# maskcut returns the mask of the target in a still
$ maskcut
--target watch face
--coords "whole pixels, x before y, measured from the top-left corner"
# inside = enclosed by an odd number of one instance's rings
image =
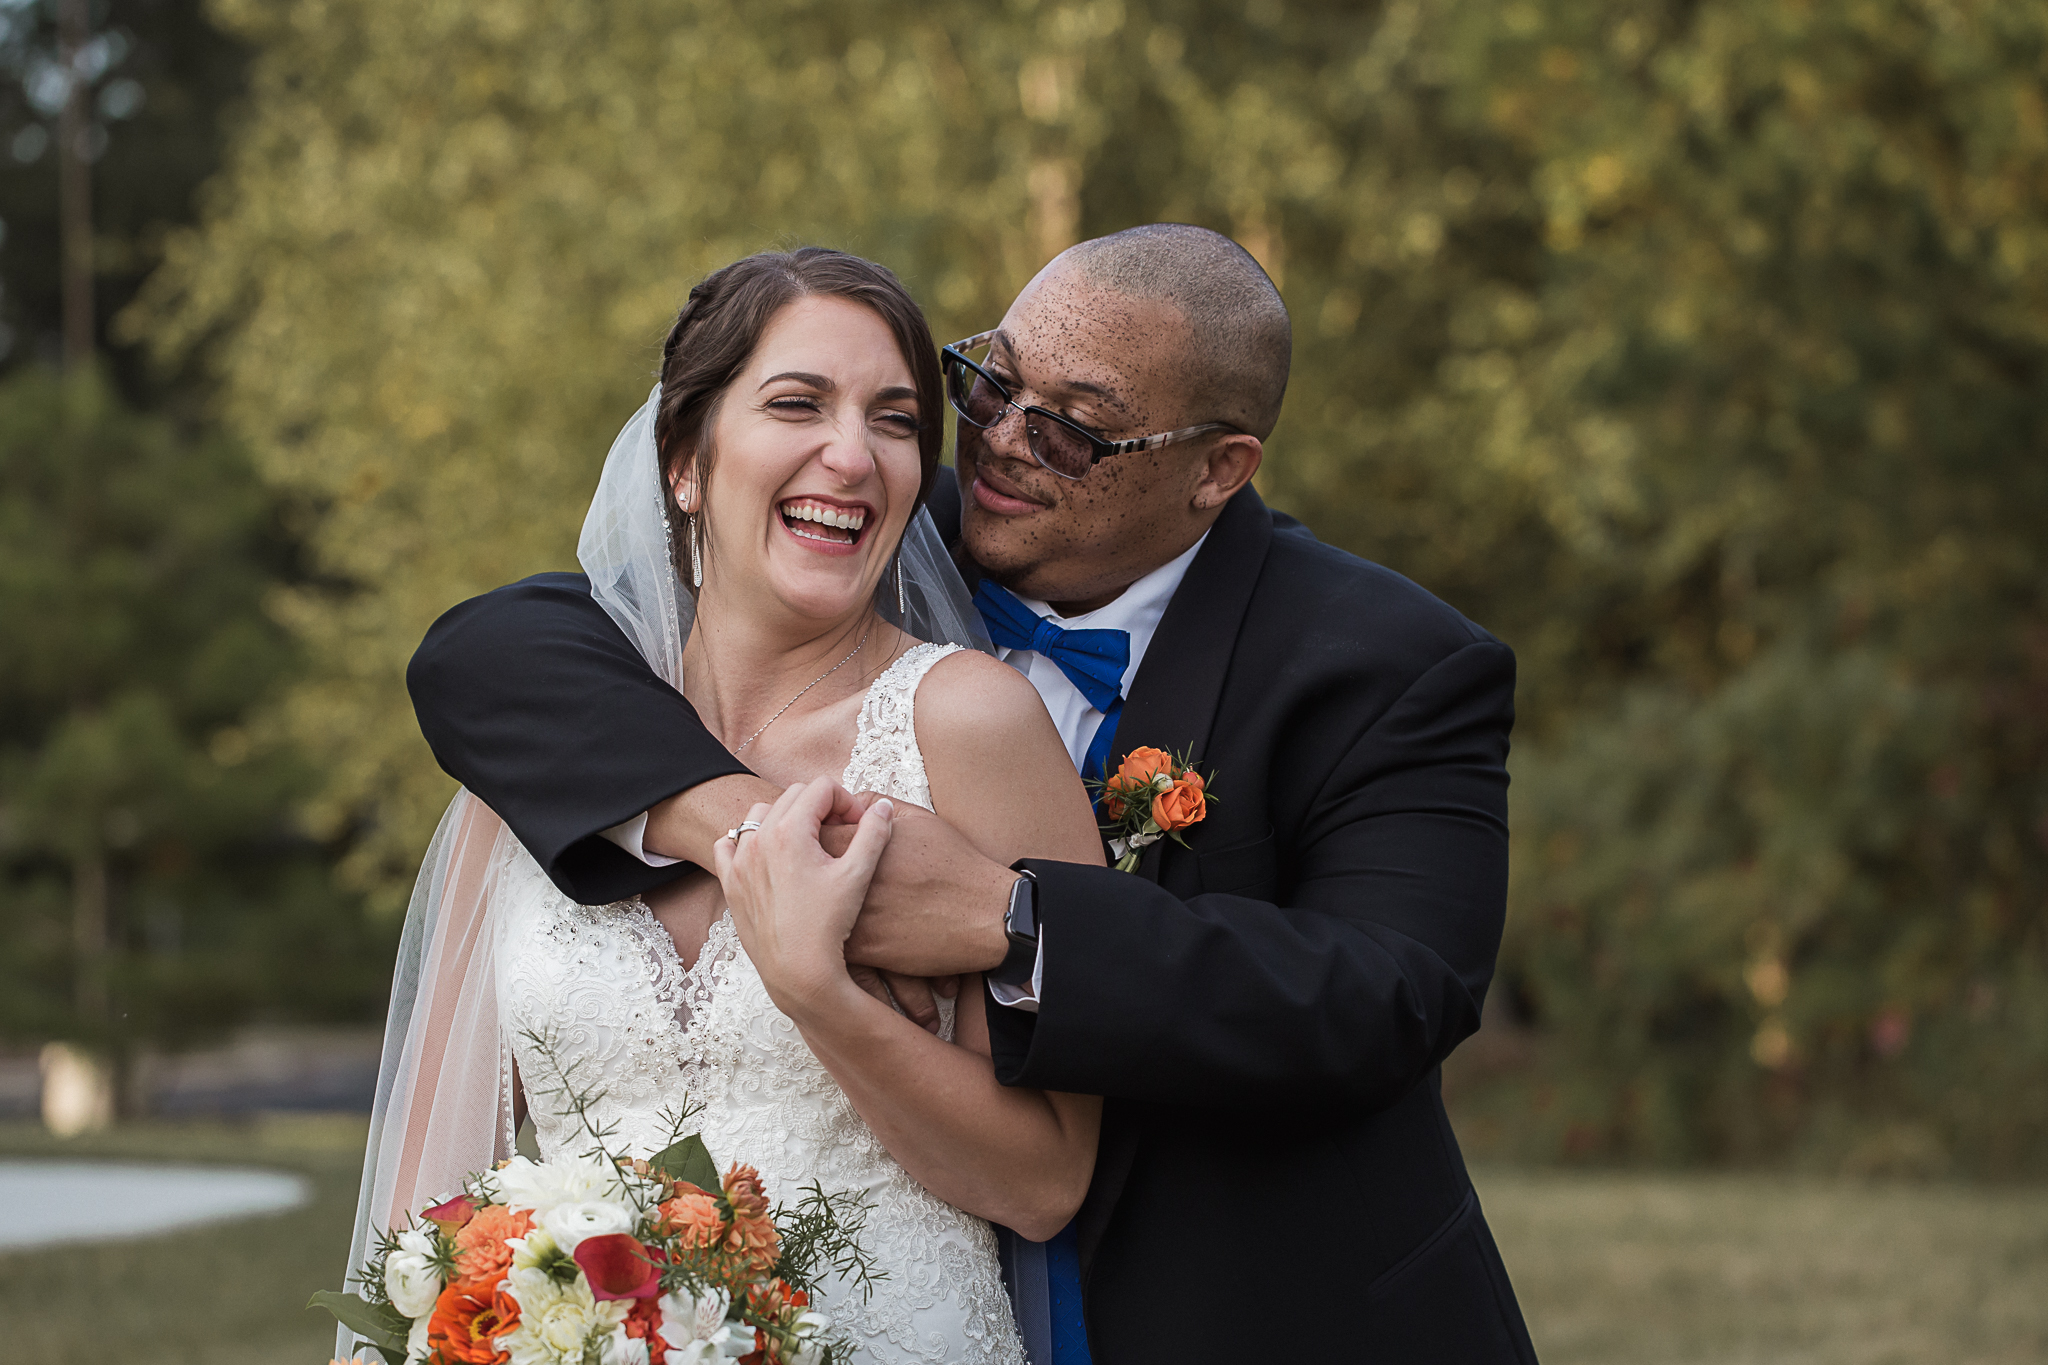
[[[1038,931],[1035,914],[1035,883],[1029,876],[1020,876],[1012,888],[1004,925],[1006,934],[1012,938],[1036,938]]]

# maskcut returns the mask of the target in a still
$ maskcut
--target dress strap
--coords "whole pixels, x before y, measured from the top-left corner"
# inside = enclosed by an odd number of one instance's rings
[[[933,665],[963,648],[956,644],[919,643],[901,656],[871,684],[860,711],[856,736],[841,783],[850,791],[871,790],[929,807],[930,796],[922,755],[915,738],[914,703],[918,686]]]

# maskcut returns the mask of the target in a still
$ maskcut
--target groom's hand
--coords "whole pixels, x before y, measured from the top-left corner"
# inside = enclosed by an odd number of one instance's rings
[[[1008,947],[1002,923],[1016,873],[985,856],[945,820],[909,802],[895,802],[894,833],[872,879],[863,908],[845,945],[847,961],[907,976],[943,978],[990,970],[1002,963]],[[851,831],[828,827],[822,831],[826,848],[837,854],[851,838]],[[864,805],[875,797],[864,793],[858,800]]]
[[[938,997],[953,998],[957,993],[958,982],[951,978],[935,980],[883,971],[873,967],[849,964],[848,971],[855,983],[876,999],[899,1011],[928,1032],[938,1033],[942,1022],[937,1003]]]

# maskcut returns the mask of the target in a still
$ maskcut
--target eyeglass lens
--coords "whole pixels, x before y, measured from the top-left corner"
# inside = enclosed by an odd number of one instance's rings
[[[1032,410],[1024,414],[1027,441],[1033,455],[1047,468],[1071,478],[1084,477],[1093,466],[1093,445],[1078,431],[1057,420],[1051,420]],[[978,428],[987,429],[1001,422],[1011,398],[1003,387],[975,366],[955,361],[946,367],[950,400],[963,417]]]

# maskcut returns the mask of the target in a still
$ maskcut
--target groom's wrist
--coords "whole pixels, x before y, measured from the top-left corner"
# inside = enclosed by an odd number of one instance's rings
[[[1035,974],[1039,951],[1039,932],[1037,910],[1037,881],[1035,875],[1020,866],[1013,865],[1012,871],[1017,874],[1008,891],[1003,925],[1006,948],[1004,960],[986,974],[990,982],[1016,990],[1027,984]]]
[[[1013,948],[1005,926],[1017,872],[991,861],[985,867],[977,870],[977,885],[973,894],[963,902],[974,906],[976,911],[965,923],[969,941],[964,946],[965,970],[987,974],[1000,970]]]

